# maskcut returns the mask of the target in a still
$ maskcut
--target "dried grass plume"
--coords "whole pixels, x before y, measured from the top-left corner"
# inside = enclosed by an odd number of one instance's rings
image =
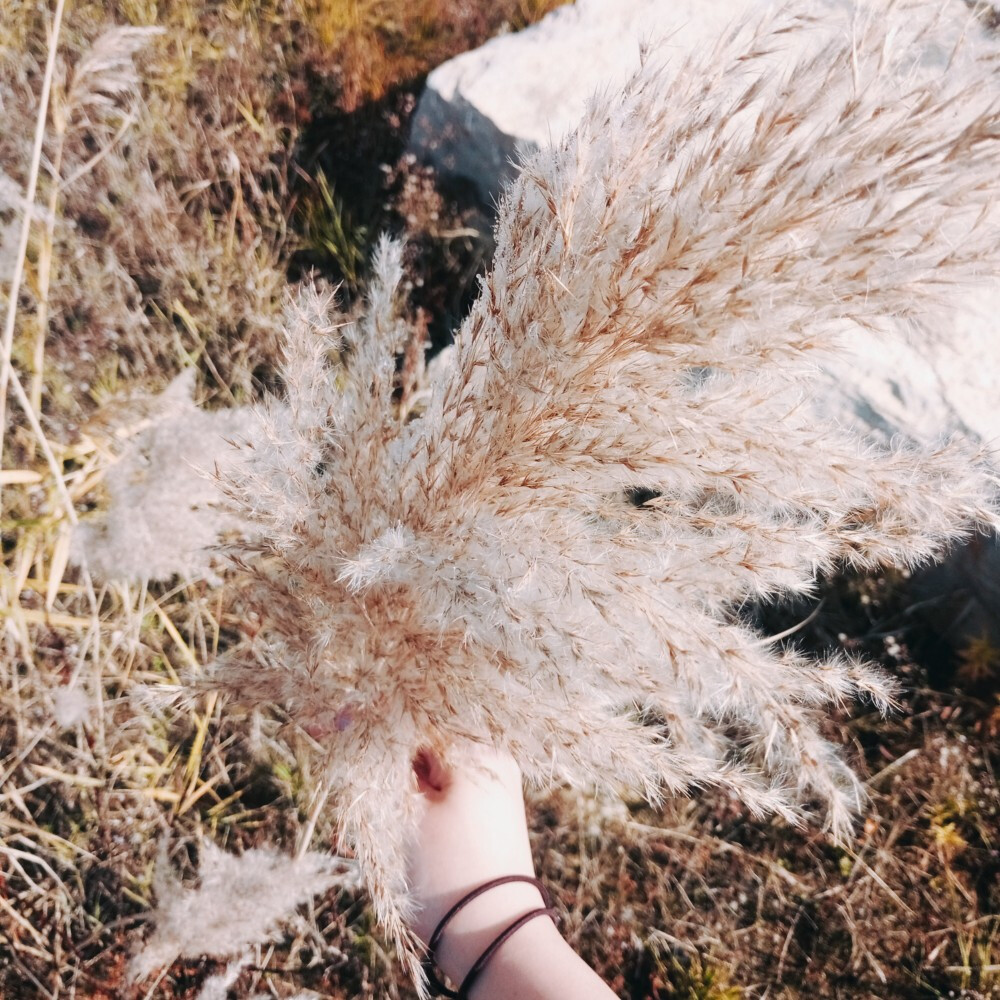
[[[178,958],[208,956],[228,957],[270,939],[296,908],[346,878],[341,862],[320,852],[307,852],[302,858],[291,858],[265,848],[250,849],[239,855],[230,855],[207,839],[199,844],[198,886],[184,887],[163,856],[159,860],[154,885],[158,902],[151,918],[155,929],[141,949],[133,956],[129,970],[132,980],[143,979],[158,967],[169,965]]]
[[[471,740],[508,747],[531,780],[640,791],[652,800],[708,784],[729,787],[755,813],[775,810],[797,820],[805,802],[820,802],[832,830],[844,834],[864,795],[859,780],[819,727],[825,706],[862,696],[886,708],[893,684],[863,663],[841,656],[812,660],[757,634],[739,619],[743,603],[811,591],[818,574],[840,567],[910,566],[935,557],[957,538],[998,527],[996,480],[982,456],[954,441],[927,450],[869,445],[843,427],[817,425],[808,404],[809,379],[850,321],[878,336],[882,323],[926,317],[971,282],[1000,268],[1000,66],[994,53],[966,40],[937,61],[928,55],[954,27],[935,4],[901,3],[825,25],[787,13],[739,30],[679,67],[648,59],[622,92],[596,98],[576,133],[528,161],[500,207],[495,265],[457,336],[453,362],[433,376],[424,409],[401,406],[396,360],[412,336],[402,314],[400,248],[381,243],[365,316],[345,323],[321,295],[306,299],[287,331],[287,406],[274,406],[249,473],[228,488],[264,539],[240,554],[252,571],[248,598],[266,622],[251,651],[219,666],[218,682],[252,703],[280,702],[300,725],[323,736],[336,821],[356,853],[386,930],[413,955],[406,928],[405,850],[414,810],[410,760],[421,745],[458,758]]]

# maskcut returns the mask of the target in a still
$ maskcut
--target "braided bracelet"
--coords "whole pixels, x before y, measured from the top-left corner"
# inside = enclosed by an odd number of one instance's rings
[[[467,1000],[468,993],[475,981],[498,949],[525,924],[539,916],[546,915],[558,922],[557,912],[551,905],[551,899],[547,890],[539,879],[523,875],[509,875],[494,879],[471,891],[450,908],[438,924],[428,942],[428,957],[424,963],[424,971],[434,995],[463,1000]],[[546,906],[528,912],[513,922],[489,945],[469,969],[458,991],[450,990],[435,974],[436,951],[446,927],[459,911],[474,899],[491,889],[501,885],[514,882],[524,882],[534,885],[539,891]]]

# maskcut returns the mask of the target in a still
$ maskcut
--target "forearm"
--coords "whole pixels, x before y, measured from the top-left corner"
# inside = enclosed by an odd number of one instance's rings
[[[420,906],[414,918],[414,929],[424,942],[434,941],[434,963],[456,986],[462,983],[479,958],[521,918],[546,905],[535,881],[521,788],[521,776],[514,759],[505,753],[483,750],[470,753],[468,766],[448,772],[431,751],[421,751],[414,763],[425,806],[409,868],[414,895]],[[547,914],[539,914],[512,933],[489,957],[469,991],[469,1000],[615,1000],[615,995],[564,940]],[[438,923],[457,906],[442,926]]]
[[[516,931],[492,956],[470,991],[470,1000],[565,1000],[568,996],[578,1000],[615,1000],[615,995],[565,941],[549,917],[539,915]],[[520,916],[542,906],[536,888],[516,883],[492,890],[481,898],[472,901],[444,936],[438,955],[441,966],[455,983],[460,983],[474,962],[497,937]]]
[[[575,1000],[616,1000],[616,995],[573,950],[548,918],[540,917],[523,927],[504,943],[490,961],[470,993],[470,1000],[565,1000],[571,996]]]

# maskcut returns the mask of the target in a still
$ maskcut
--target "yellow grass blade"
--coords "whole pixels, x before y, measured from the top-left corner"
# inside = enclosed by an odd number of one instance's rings
[[[251,108],[241,102],[236,102],[236,108],[247,123],[255,133],[262,137],[267,135],[263,126],[254,114]]]
[[[79,845],[37,825],[23,822],[9,815],[0,814],[0,826],[28,835],[33,838],[52,844],[61,850],[95,862],[99,860],[97,856]]]
[[[212,776],[208,781],[201,783],[188,791],[181,803],[178,807],[176,813],[177,816],[183,815],[207,793],[213,791],[214,787],[224,776],[220,774]]]
[[[18,545],[17,556],[14,571],[14,586],[11,592],[15,601],[17,596],[24,588],[25,582],[29,576],[36,554],[36,539],[32,537],[27,537]]]
[[[24,581],[21,590],[28,589],[38,593],[46,593],[50,585],[50,580],[43,578],[30,577]],[[59,594],[78,594],[86,592],[86,588],[80,584],[70,583],[64,581],[59,583],[57,590]]]
[[[174,804],[180,801],[181,794],[171,789],[156,787],[149,787],[151,788],[135,789],[137,793],[156,801]]]
[[[10,469],[6,470],[0,470],[0,486],[9,485],[14,485],[35,484],[41,482],[43,478],[39,472],[27,469]]]
[[[0,617],[7,618],[21,619],[28,623],[67,628],[87,629],[100,624],[92,619],[56,612],[51,612],[19,607],[15,610],[13,606],[5,609],[0,609]]]
[[[69,557],[71,532],[70,527],[66,522],[62,522],[54,545],[51,552],[45,604],[47,610],[52,611],[65,572]]]
[[[176,814],[181,815],[211,787],[216,779],[211,779],[208,783],[204,783],[196,790],[201,763],[209,726],[212,720],[218,700],[218,693],[212,692],[207,696],[204,715],[195,715],[196,730],[185,767],[187,786],[182,803]]]
[[[85,775],[71,774],[46,765],[32,763],[32,770],[45,777],[49,777],[62,783],[84,788],[104,788],[108,785],[105,779]]]
[[[200,673],[200,664],[192,651],[170,618],[156,600],[151,597],[147,597],[166,631],[175,644],[180,648],[184,657],[195,672]]]

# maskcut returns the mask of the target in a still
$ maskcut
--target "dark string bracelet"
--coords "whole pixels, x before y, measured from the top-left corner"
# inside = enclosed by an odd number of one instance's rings
[[[470,891],[449,909],[439,922],[428,942],[428,957],[424,963],[424,971],[434,995],[457,999],[465,997],[472,983],[498,948],[525,923],[544,913],[556,918],[556,911],[551,908],[551,897],[540,879],[524,875],[509,875],[494,879]],[[545,907],[526,914],[504,931],[477,960],[467,974],[459,991],[450,990],[438,977],[435,971],[436,951],[446,927],[459,911],[477,897],[498,886],[516,882],[522,882],[534,885],[541,894]]]
[[[498,949],[515,933],[524,925],[539,916],[548,916],[557,922],[557,912],[554,908],[542,907],[529,912],[525,914],[513,923],[492,942],[476,961],[470,969],[462,983],[458,992],[459,1000],[467,1000],[469,991],[477,978]]]

